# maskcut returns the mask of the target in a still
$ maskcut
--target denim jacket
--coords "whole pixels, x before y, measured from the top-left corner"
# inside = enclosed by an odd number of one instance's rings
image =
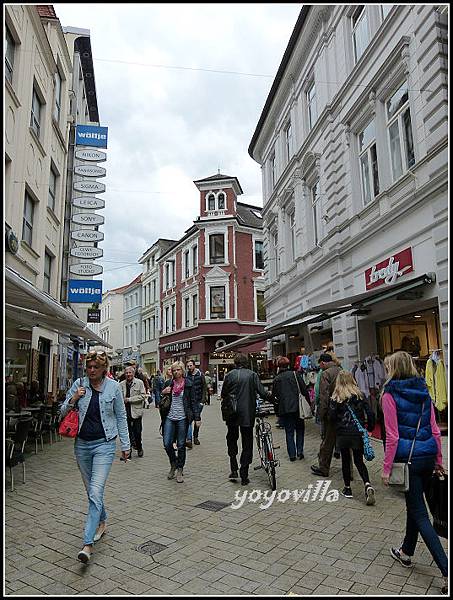
[[[106,440],[109,441],[119,435],[121,448],[122,451],[130,449],[130,442],[128,430],[126,410],[120,386],[118,382],[106,377],[103,382],[99,395],[99,403],[101,419],[105,434]],[[78,387],[85,387],[86,391],[85,395],[80,398],[77,404],[79,411],[79,433],[82,426],[92,395],[88,377],[77,378],[77,379],[66,394],[66,399],[61,408],[61,417],[63,418],[69,411],[71,407],[69,402],[75,393]]]

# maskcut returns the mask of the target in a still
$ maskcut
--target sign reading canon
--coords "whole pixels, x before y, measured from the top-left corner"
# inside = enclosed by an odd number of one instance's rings
[[[366,270],[365,275],[366,290],[370,290],[382,285],[391,285],[395,283],[399,277],[414,271],[411,246],[400,252],[395,254],[390,257]]]
[[[104,233],[99,231],[88,229],[82,229],[76,230],[71,232],[71,239],[84,242],[98,242],[104,240]]]
[[[87,125],[76,125],[76,146],[87,146],[103,148],[107,148],[108,128],[104,127]]]
[[[72,216],[72,221],[73,223],[85,225],[100,225],[104,224],[105,218],[101,215],[90,213],[80,213]]]

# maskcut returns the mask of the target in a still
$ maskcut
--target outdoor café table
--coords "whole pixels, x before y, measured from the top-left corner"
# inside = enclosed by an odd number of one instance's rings
[[[5,412],[6,424],[6,430],[14,430],[13,427],[19,418],[27,416],[31,416],[32,413],[27,410],[29,409],[20,412],[10,411]],[[11,419],[13,419],[13,421],[11,424]]]

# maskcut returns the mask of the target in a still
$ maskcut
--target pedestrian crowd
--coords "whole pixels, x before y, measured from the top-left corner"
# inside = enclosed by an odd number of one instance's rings
[[[163,375],[159,370],[152,379],[134,364],[127,365],[119,382],[109,375],[107,354],[94,352],[87,355],[86,365],[87,375],[75,381],[69,390],[61,410],[62,417],[75,406],[79,411],[79,431],[75,441],[74,451],[88,498],[88,512],[84,536],[84,545],[78,557],[83,563],[90,560],[94,545],[106,531],[107,514],[104,504],[104,488],[114,458],[117,436],[121,447],[121,460],[131,460],[134,447],[139,458],[143,457],[142,426],[143,409],[153,405],[160,413],[160,431],[170,466],[167,478],[183,484],[187,450],[200,445],[201,413],[213,394],[213,379],[208,371],[203,373],[193,360],[172,363]],[[310,467],[311,474],[324,478],[329,477],[333,455],[340,459],[344,486],[341,493],[346,498],[352,498],[353,464],[363,483],[363,497],[366,505],[373,506],[378,500],[364,460],[372,460],[374,455],[368,434],[375,428],[376,416],[351,372],[344,370],[331,345],[324,348],[318,359],[319,368],[310,390],[303,375],[307,365],[302,352],[292,370],[288,357],[279,357],[277,374],[269,391],[264,387],[256,372],[248,368],[248,356],[238,353],[234,359],[234,368],[225,375],[219,400],[234,405],[234,413],[226,419],[226,451],[229,461],[229,480],[249,485],[249,468],[253,458],[253,433],[259,399],[273,402],[280,425],[285,431],[287,453],[291,462],[304,460],[305,413],[301,409],[303,403],[311,407],[319,427],[320,441],[317,464]],[[429,517],[424,497],[433,474],[444,475],[440,436],[432,401],[424,378],[419,376],[411,356],[407,352],[399,351],[385,358],[386,378],[378,403],[385,429],[382,484],[392,485],[393,472],[404,466],[405,477],[406,529],[402,543],[389,549],[391,556],[405,567],[411,568],[419,533],[445,579],[442,593],[447,593],[448,585],[447,557]],[[242,450],[238,460],[240,434]]]

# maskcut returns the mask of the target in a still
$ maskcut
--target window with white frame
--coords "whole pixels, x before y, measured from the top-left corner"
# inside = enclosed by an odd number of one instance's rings
[[[43,286],[43,290],[49,294],[51,293],[51,279],[52,261],[52,257],[49,252],[48,253],[46,249],[44,257],[44,273]]]
[[[208,210],[210,211],[214,211],[215,209],[215,197],[212,193],[208,195]]]
[[[144,319],[143,321],[142,319],[142,342],[146,342],[147,340],[148,327],[147,324],[148,319]]]
[[[294,209],[290,212],[289,217],[290,239],[290,250],[291,254],[290,259],[292,263],[295,261],[296,255],[296,247],[295,224],[295,211]]]
[[[376,144],[375,121],[373,120],[358,134],[359,157],[362,188],[362,193],[363,201],[366,206],[373,198],[379,194],[379,180]]]
[[[49,179],[48,203],[48,207],[52,209],[53,212],[55,212],[56,204],[57,182],[58,175],[56,173],[53,166],[51,164]]]
[[[198,245],[196,245],[192,247],[192,262],[193,274],[197,273],[198,269]]]
[[[16,44],[7,25],[5,28],[5,75],[9,82],[12,83],[13,76],[14,62],[14,58],[15,54]]]
[[[53,115],[55,120],[59,123],[61,111],[61,106],[62,84],[62,77],[57,67],[57,71],[54,75],[55,87],[54,110]]]
[[[189,255],[189,250],[188,250],[184,252],[183,259],[184,263],[183,266],[183,270],[185,279],[189,278],[190,274]]]
[[[210,289],[210,319],[226,319],[225,302],[225,286],[211,286]]]
[[[367,14],[365,5],[361,5],[357,7],[352,16],[352,33],[354,56],[354,61],[356,64],[365,51],[370,41]]]
[[[171,280],[170,275],[170,264],[168,261],[165,265],[165,289],[169,289],[171,287],[170,284]]]
[[[192,297],[192,310],[193,324],[197,324],[199,315],[198,302],[198,294],[194,294]]]
[[[171,307],[171,315],[172,331],[175,331],[176,329],[176,304],[172,304]]]
[[[219,193],[217,198],[218,206],[218,210],[224,210],[225,208],[225,195],[222,191],[221,193]]]
[[[271,233],[271,241],[272,263],[272,268],[273,274],[275,279],[277,279],[280,271],[279,266],[279,260],[278,237],[278,233],[279,232],[275,231]]]
[[[151,339],[153,339],[153,341],[156,337],[156,318],[154,315],[151,319]]]
[[[311,130],[316,122],[318,117],[317,106],[317,100],[315,83],[313,79],[308,88],[306,93],[306,97],[308,114],[308,118],[309,130]]]
[[[209,235],[209,265],[217,264],[221,264],[225,263],[225,238],[223,233],[221,234],[213,234]]]
[[[408,85],[405,81],[396,92],[387,100],[386,105],[387,127],[392,167],[393,181],[398,179],[409,169],[415,164],[415,157],[409,100]]]
[[[171,307],[167,306],[165,308],[165,331],[166,333],[170,332],[170,308]]]
[[[314,237],[314,241],[315,245],[319,245],[324,236],[324,232],[322,208],[322,204],[321,197],[319,191],[319,179],[311,188],[310,192],[312,208],[313,217]]]
[[[270,185],[271,191],[274,189],[276,180],[276,166],[275,151],[271,156],[269,162]]]
[[[286,164],[289,162],[292,156],[292,126],[290,121],[285,128],[284,130],[285,144],[284,149],[285,147],[285,158]]]
[[[26,191],[25,193],[24,210],[23,219],[22,240],[26,242],[30,246],[32,246],[33,231],[34,209],[34,203],[32,197]]]
[[[256,320],[259,321],[266,321],[266,312],[264,302],[264,291],[260,290],[256,290]]]
[[[190,297],[186,297],[184,300],[184,319],[185,327],[189,327],[190,325]]]
[[[157,289],[156,285],[156,281],[154,278],[151,283],[152,287],[152,296],[151,296],[153,301],[155,301],[157,300],[156,293]]]
[[[254,269],[257,270],[264,270],[264,260],[263,241],[261,240],[255,240],[254,243],[254,256],[255,262]]]
[[[34,86],[33,88],[32,105],[31,111],[31,115],[30,126],[34,131],[39,139],[41,121],[42,103]]]

